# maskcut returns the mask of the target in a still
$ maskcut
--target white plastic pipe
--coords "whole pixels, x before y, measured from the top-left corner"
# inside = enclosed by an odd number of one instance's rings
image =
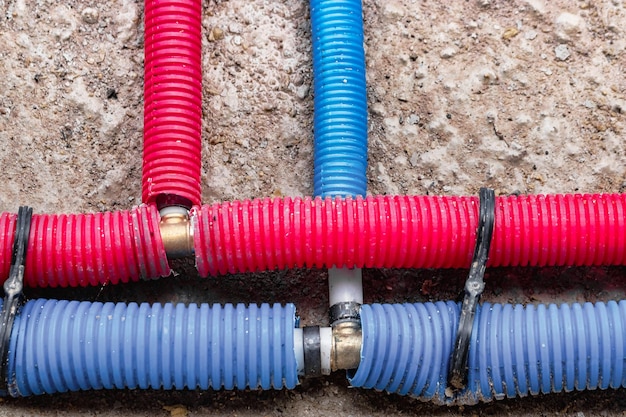
[[[355,302],[359,304],[363,304],[362,272],[360,268],[339,268],[333,267],[328,270],[329,290],[329,305],[331,306],[343,302]]]

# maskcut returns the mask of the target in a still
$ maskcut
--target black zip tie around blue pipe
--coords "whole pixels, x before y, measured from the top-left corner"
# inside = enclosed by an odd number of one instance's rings
[[[25,261],[32,217],[32,208],[25,206],[19,207],[16,223],[16,231],[12,254],[12,258],[9,276],[4,284],[4,299],[0,313],[0,393],[7,393],[9,376],[8,373],[8,355],[10,339],[14,321],[17,313],[22,301],[22,296]]]
[[[485,284],[483,279],[486,268],[495,222],[495,191],[488,188],[481,188],[479,192],[479,218],[476,236],[476,243],[470,270],[465,285],[460,317],[454,348],[452,353],[448,378],[449,386],[457,390],[464,388],[467,382],[468,370],[468,357],[469,345],[475,318],[477,305],[484,290]]]

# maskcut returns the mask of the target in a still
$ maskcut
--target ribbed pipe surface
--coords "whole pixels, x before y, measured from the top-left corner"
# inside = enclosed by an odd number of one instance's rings
[[[99,303],[37,299],[27,302],[16,321],[12,335],[9,371],[12,376],[10,395],[23,396],[81,390],[122,388],[139,389],[201,389],[292,388],[297,384],[297,369],[293,341],[293,331],[295,323],[295,308],[291,303],[285,306],[264,304],[258,305],[196,305]]]
[[[362,305],[363,342],[360,366],[350,379],[353,386],[382,390],[403,395],[410,395],[440,403],[472,404],[482,401],[573,390],[617,388],[626,386],[626,301],[616,302],[612,301],[608,303],[536,306],[485,304],[478,308],[470,344],[468,385],[464,391],[453,396],[447,385],[448,366],[455,338],[460,310],[458,304],[451,302],[410,304]]]
[[[310,5],[313,46],[314,122],[315,155],[314,160],[314,195],[327,196],[366,196],[367,138],[367,107],[362,12],[361,0],[311,0]]]
[[[436,268],[469,267],[475,243],[479,200],[475,197],[402,196],[378,196],[378,197],[334,199],[291,198],[225,202],[194,208],[194,236],[197,268],[202,276],[241,272],[301,267],[313,267]],[[600,194],[596,195],[541,195],[498,197],[496,201],[496,220],[489,261],[490,266],[622,265],[626,263],[626,196],[621,194]]]
[[[201,131],[202,109],[201,32],[202,4],[200,0],[147,0],[145,4],[145,28],[144,135],[142,192],[143,203],[174,204],[201,204]]]
[[[142,205],[127,211],[87,214],[33,215],[25,265],[25,284],[32,287],[82,286],[134,281],[170,275],[170,271],[159,229],[159,213],[154,205]],[[15,234],[16,214],[4,213],[0,216],[0,273],[2,282],[8,277],[10,267],[12,246]]]

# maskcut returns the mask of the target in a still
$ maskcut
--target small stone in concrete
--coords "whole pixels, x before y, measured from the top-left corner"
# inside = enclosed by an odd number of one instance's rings
[[[519,30],[517,28],[513,27],[507,27],[502,35],[502,38],[505,40],[509,40],[513,38],[519,34]]]
[[[524,38],[528,40],[532,40],[536,39],[537,35],[537,32],[532,30],[530,31],[529,31],[524,34]]]
[[[298,98],[302,100],[306,98],[307,97],[309,93],[310,87],[308,84],[303,84],[296,89],[296,94]]]
[[[571,55],[566,45],[562,44],[555,48],[555,51],[556,59],[560,61],[564,61],[568,59]]]
[[[372,114],[380,116],[386,116],[385,106],[381,103],[377,102],[378,103],[375,103],[370,106],[370,110]]]
[[[89,7],[87,7],[81,12],[81,16],[83,21],[88,24],[94,24],[98,22],[99,17],[99,13],[97,9]]]
[[[396,21],[402,19],[405,15],[405,10],[403,6],[400,2],[393,0],[384,3],[383,12],[383,16],[389,21]]]
[[[560,41],[568,42],[574,37],[581,33],[583,29],[584,21],[581,16],[569,13],[564,12],[557,17],[555,21],[555,33],[557,37]]]
[[[440,54],[441,58],[448,59],[453,57],[457,54],[457,50],[453,47],[449,47],[444,49],[443,49]]]
[[[414,74],[416,79],[421,79],[425,78],[427,74],[427,70],[424,66],[420,66],[415,72]]]
[[[595,103],[591,100],[587,99],[589,100],[585,100],[583,104],[585,107],[589,109],[593,109],[597,107]]]
[[[212,42],[220,40],[224,38],[224,32],[221,28],[217,27],[213,27],[210,31],[208,36],[208,40]]]
[[[410,114],[407,119],[407,123],[413,125],[418,124],[420,120],[420,118],[418,115],[414,114]]]

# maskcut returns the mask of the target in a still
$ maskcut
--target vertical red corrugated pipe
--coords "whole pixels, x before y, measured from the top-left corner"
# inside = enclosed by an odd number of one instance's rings
[[[25,268],[25,283],[32,287],[82,286],[133,281],[169,275],[170,271],[159,229],[159,213],[154,205],[142,205],[129,211],[89,214],[33,215]],[[0,217],[0,277],[3,282],[9,274],[12,247],[15,234],[16,214],[2,213]]]
[[[201,142],[202,90],[201,51],[201,20],[202,6],[200,0],[147,0],[145,4],[144,121],[144,144],[142,190],[143,203],[156,203],[160,207],[173,204],[189,206],[201,203]]]
[[[194,208],[194,239],[197,267],[201,276],[298,267],[325,267],[336,266],[359,267],[440,268],[469,267],[475,243],[478,209],[477,197],[379,196],[365,198],[328,199],[294,198],[235,201]],[[496,203],[496,221],[489,262],[492,266],[626,265],[626,196],[622,194],[593,195],[538,195],[499,197]]]

